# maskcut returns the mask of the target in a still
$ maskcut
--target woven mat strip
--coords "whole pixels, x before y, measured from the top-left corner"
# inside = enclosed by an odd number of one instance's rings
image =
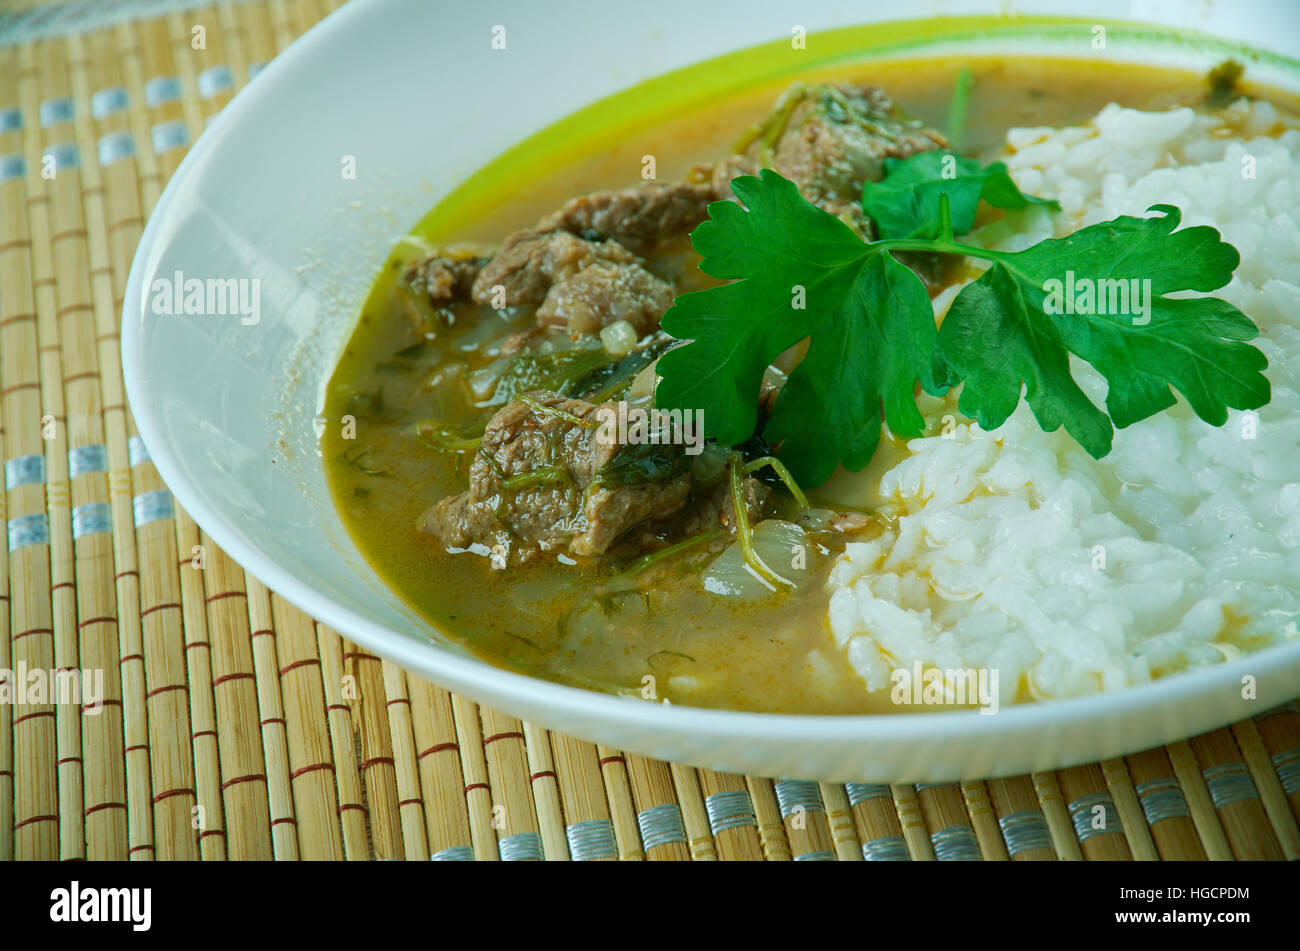
[[[118,22],[160,17],[174,11],[183,11],[203,5],[203,0],[7,0],[4,10],[0,10],[0,47],[102,29]]]
[[[0,449],[7,475],[0,511],[11,544],[0,549],[0,668],[104,670],[102,710],[64,703],[0,704],[0,858],[404,858],[418,860],[891,860],[1296,859],[1300,854],[1300,717],[1294,703],[1168,748],[1050,773],[956,784],[831,784],[741,776],[665,763],[556,734],[451,694],[351,644],[248,576],[175,504],[144,450],[123,396],[118,321],[131,255],[162,186],[205,124],[258,69],[334,5],[311,0],[199,5],[0,49],[0,203]]]

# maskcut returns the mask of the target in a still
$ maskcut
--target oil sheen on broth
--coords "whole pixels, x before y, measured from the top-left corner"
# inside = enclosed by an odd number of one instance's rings
[[[397,594],[477,656],[519,672],[590,689],[641,693],[651,675],[657,697],[679,704],[757,711],[821,714],[899,712],[886,692],[868,693],[831,643],[821,582],[830,558],[820,559],[820,576],[801,593],[741,603],[704,592],[697,573],[683,573],[643,595],[593,603],[592,592],[610,572],[544,558],[506,570],[493,570],[484,557],[444,553],[436,538],[416,529],[417,519],[432,503],[465,487],[465,455],[423,448],[409,436],[411,422],[456,411],[430,382],[444,357],[472,344],[483,331],[464,321],[423,347],[395,293],[394,277],[415,253],[399,244],[376,283],[326,390],[322,450],[335,503],[359,550]],[[1085,121],[1109,102],[1149,110],[1196,103],[1205,93],[1202,76],[1179,71],[1086,61],[967,57],[956,59],[902,60],[840,68],[797,78],[809,81],[860,81],[883,87],[902,108],[942,131],[955,77],[966,66],[975,77],[962,151],[987,156],[1012,126],[1060,126]],[[593,143],[585,156],[559,166],[540,164],[508,187],[474,191],[473,180],[426,218],[416,234],[431,246],[482,244],[489,249],[578,194],[639,184],[643,156],[654,155],[659,180],[681,179],[692,165],[722,158],[739,132],[761,118],[793,77],[782,78],[729,99],[637,130],[635,135]],[[648,260],[652,271],[672,279],[679,292],[707,286],[688,243],[682,240]],[[824,501],[859,506],[870,499],[870,472],[844,478],[841,472],[822,488]],[[355,438],[345,439],[340,421],[346,414],[356,417]],[[883,446],[872,470],[900,448]],[[529,313],[518,315],[512,330],[532,321]],[[842,494],[856,484],[855,499]]]

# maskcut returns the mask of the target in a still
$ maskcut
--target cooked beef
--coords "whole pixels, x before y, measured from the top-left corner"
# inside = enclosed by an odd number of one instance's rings
[[[641,336],[654,330],[673,298],[673,287],[647,270],[639,257],[614,240],[591,241],[564,231],[525,230],[513,233],[490,263],[479,272],[472,289],[474,300],[489,307],[501,302],[495,296],[502,293],[506,306],[537,307],[539,325],[566,326],[571,336],[595,332],[619,320],[628,320]]]
[[[672,519],[648,521],[635,527],[620,538],[612,553],[625,558],[656,550],[692,537],[710,529],[721,527],[733,535],[736,530],[735,511],[728,480],[724,478],[707,486],[695,485],[690,499]],[[746,476],[742,482],[742,498],[751,526],[761,521],[773,493],[770,488],[752,476]]]
[[[511,234],[498,252],[476,278],[472,290],[474,300],[487,306],[495,306],[494,288],[501,287],[505,305],[513,307],[536,307],[541,305],[553,284],[570,277],[599,259],[618,264],[634,264],[637,258],[617,243],[597,243],[585,240],[566,232],[542,232],[532,229],[524,229]]]
[[[598,473],[620,448],[618,442],[601,440],[594,404],[538,390],[531,397],[551,412],[515,400],[493,415],[469,472],[469,490],[438,503],[421,518],[421,527],[436,534],[446,547],[465,548],[474,543],[485,544],[516,564],[539,550],[566,549],[580,555],[601,554],[628,528],[647,519],[670,518],[686,504],[692,486],[689,471],[672,481],[590,489]]]
[[[695,173],[708,178],[710,188],[716,199],[723,200],[733,198],[730,184],[733,179],[742,175],[757,175],[762,167],[758,158],[748,153],[743,153],[729,156],[712,165],[703,165],[695,167]]]
[[[436,254],[411,264],[404,273],[404,280],[415,290],[422,290],[433,303],[444,303],[467,295],[477,275],[488,259],[473,256],[465,257],[456,257],[443,254]]]
[[[706,206],[714,190],[705,184],[651,182],[631,189],[598,192],[571,200],[531,228],[512,233],[491,261],[434,255],[410,267],[404,277],[413,292],[426,297],[436,307],[467,296],[484,307],[536,307],[539,325],[566,328],[571,336],[596,332],[617,321],[628,320],[640,336],[653,331],[675,296],[673,286],[649,271],[638,254],[652,251],[660,242],[681,236],[707,217]]]
[[[453,301],[467,299],[475,277],[487,262],[486,258],[469,255],[438,253],[410,264],[402,274],[402,283],[411,297],[411,320],[418,333],[434,332],[440,323],[444,325],[452,323],[454,318],[449,306]]]
[[[716,198],[710,185],[681,182],[662,183],[651,182],[636,187],[618,191],[600,191],[571,200],[560,209],[542,219],[537,226],[538,231],[563,230],[588,239],[611,240],[638,254],[647,254],[660,243],[689,231],[707,218],[707,203]]]
[[[947,147],[947,141],[940,133],[902,115],[885,92],[877,87],[857,84],[794,86],[780,99],[761,129],[779,134],[767,155],[762,135],[743,152],[714,166],[710,183],[718,197],[730,197],[730,180],[740,174],[756,174],[763,163],[796,183],[807,200],[840,217],[865,236],[871,235],[859,202],[864,182],[881,180],[886,158],[905,158],[918,152]]]
[[[501,565],[523,563],[541,551],[564,550],[577,555],[601,555],[616,547],[622,557],[653,550],[720,524],[734,532],[734,510],[726,481],[695,487],[689,465],[678,475],[664,480],[602,485],[597,477],[622,446],[602,438],[597,412],[602,406],[547,391],[535,391],[528,398],[545,409],[521,400],[510,402],[491,418],[469,472],[469,489],[436,503],[419,518],[420,528],[437,536],[446,548],[464,549],[474,544],[487,546]],[[743,483],[743,498],[752,520],[758,521],[771,491],[750,476]]]
[[[657,329],[662,315],[673,304],[674,292],[671,286],[642,267],[598,261],[552,286],[537,313],[538,324],[566,327],[571,336],[598,332],[604,327],[621,320],[631,322],[639,338]]]

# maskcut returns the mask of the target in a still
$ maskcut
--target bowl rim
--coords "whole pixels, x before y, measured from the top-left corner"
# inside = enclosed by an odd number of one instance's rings
[[[679,733],[700,731],[739,741],[869,742],[931,739],[941,734],[947,740],[992,739],[1021,730],[1083,725],[1151,709],[1240,685],[1242,677],[1267,666],[1300,665],[1300,642],[1279,643],[1213,666],[1181,672],[1115,692],[998,706],[996,715],[983,715],[976,709],[838,715],[756,712],[658,703],[602,693],[521,674],[470,655],[463,656],[371,621],[302,581],[251,542],[189,482],[145,393],[142,319],[145,277],[161,233],[167,232],[177,199],[225,132],[275,92],[275,79],[309,58],[319,43],[364,17],[384,0],[355,0],[331,13],[271,60],[216,116],[187,152],[165,186],[147,222],[134,254],[124,294],[121,351],[125,390],[140,435],[163,482],[187,513],[236,563],[290,603],[359,644],[454,691],[509,707],[498,698],[505,697],[612,725]],[[1279,54],[1187,30],[1124,20],[1124,26],[1149,27],[1184,37],[1200,37],[1276,61]]]

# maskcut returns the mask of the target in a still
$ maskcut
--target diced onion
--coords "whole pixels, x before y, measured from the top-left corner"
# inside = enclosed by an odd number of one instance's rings
[[[501,376],[510,364],[513,358],[509,356],[499,358],[468,375],[467,382],[474,398],[481,401],[490,398],[495,391]]]
[[[635,329],[629,321],[621,320],[602,328],[599,335],[606,351],[615,356],[624,356],[631,352],[637,343],[638,337]]]
[[[800,587],[812,579],[816,550],[799,526],[782,520],[769,519],[756,524],[753,534],[753,544],[755,553],[774,573]],[[718,595],[750,600],[769,595],[773,589],[753,572],[746,563],[738,542],[734,542],[706,568],[702,579],[705,590]]]
[[[658,359],[640,371],[634,378],[625,395],[625,399],[629,402],[634,402],[652,396],[657,383],[656,368]]]
[[[692,464],[692,474],[695,481],[701,484],[708,484],[713,482],[721,475],[727,464],[729,451],[710,442],[703,449],[695,458]]]

